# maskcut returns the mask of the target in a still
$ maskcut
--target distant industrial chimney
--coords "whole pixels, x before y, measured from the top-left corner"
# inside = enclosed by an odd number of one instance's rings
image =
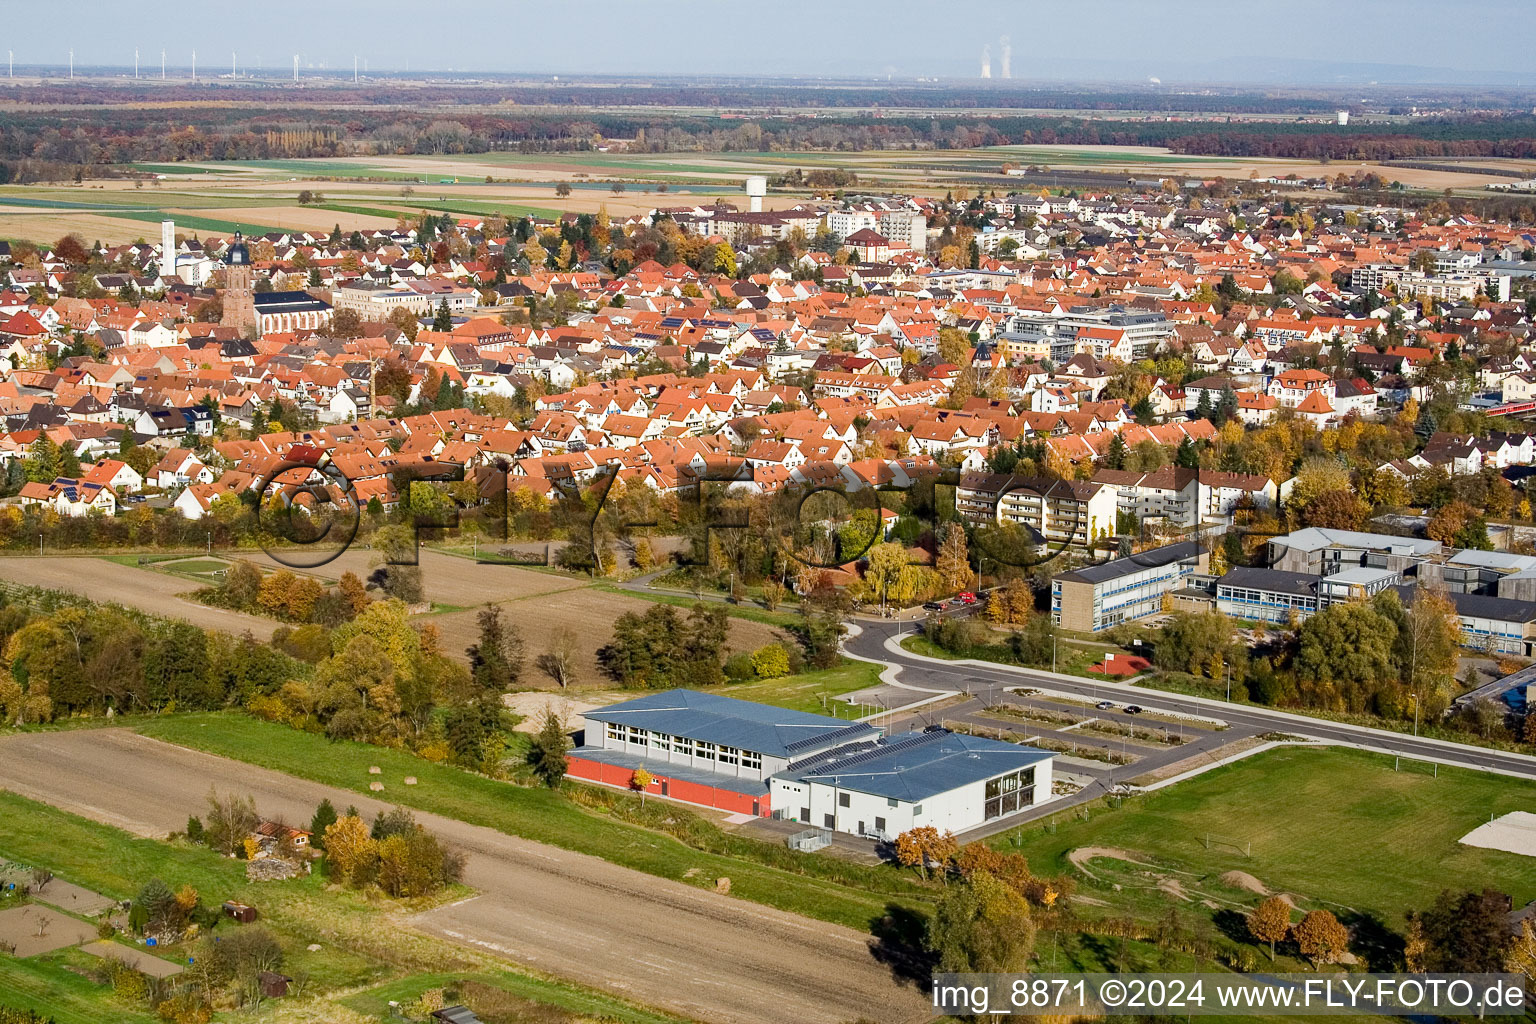
[[[754,213],[761,212],[763,200],[767,190],[767,178],[762,176],[751,176],[745,179],[745,191],[749,199],[749,210]]]
[[[164,277],[174,277],[176,273],[176,250],[174,221],[168,219],[161,222],[161,249],[159,265],[160,275]]]
[[[1000,38],[1001,56],[1001,79],[1011,79],[1011,45],[1009,36],[1005,35]]]
[[[991,79],[990,46],[984,46],[981,58],[981,72],[980,77],[984,79]]]

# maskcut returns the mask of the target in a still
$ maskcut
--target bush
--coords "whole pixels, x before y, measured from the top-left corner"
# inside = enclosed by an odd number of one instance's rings
[[[31,1010],[4,1006],[0,1006],[0,1024],[54,1024],[53,1018],[42,1016]]]
[[[752,653],[751,660],[752,669],[759,678],[768,679],[783,677],[790,674],[789,653],[783,645],[775,643],[764,646]]]
[[[724,673],[728,682],[740,683],[750,680],[755,677],[754,660],[753,656],[745,652],[738,652],[727,659],[724,666]]]
[[[150,981],[147,976],[114,957],[107,957],[105,962],[110,982],[116,995],[128,1001],[136,1001],[148,999],[151,993]]]

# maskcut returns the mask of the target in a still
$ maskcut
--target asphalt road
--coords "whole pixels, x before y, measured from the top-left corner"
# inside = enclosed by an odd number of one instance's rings
[[[1527,778],[1536,778],[1536,757],[1375,729],[1346,725],[1282,711],[1182,695],[1119,683],[1107,683],[1037,670],[998,665],[936,661],[922,658],[886,643],[902,628],[895,622],[872,620],[859,623],[862,632],[844,642],[847,653],[900,667],[902,682],[925,688],[967,690],[984,702],[1001,701],[1004,688],[1034,685],[1091,699],[1113,699],[1119,704],[1133,703],[1148,709],[1218,718],[1255,734],[1274,732],[1470,768],[1495,771]],[[914,623],[908,622],[905,629],[911,633]]]
[[[925,1000],[878,962],[865,934],[613,865],[598,858],[505,835],[497,831],[418,812],[417,820],[469,854],[465,881],[483,894],[416,918],[425,931],[698,1020],[736,1024],[776,1021],[833,1023],[861,1018],[900,1024],[930,1019]],[[253,796],[261,814],[306,822],[322,797],[371,815],[388,805],[378,800],[113,729],[11,735],[0,739],[0,787],[143,836],[161,836],[180,827],[204,806],[209,787]]]

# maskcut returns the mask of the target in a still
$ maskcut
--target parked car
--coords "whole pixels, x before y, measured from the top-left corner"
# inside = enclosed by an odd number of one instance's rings
[[[977,598],[974,592],[963,592],[958,595],[958,600],[963,604],[968,605],[976,603]]]
[[[1106,700],[1097,702],[1096,707],[1099,710],[1111,710],[1115,708],[1115,704],[1113,702]]]
[[[1137,705],[1132,704],[1126,706],[1124,710],[1127,714],[1139,714],[1143,712],[1143,708]]]
[[[923,604],[923,609],[927,611],[943,611],[945,607],[944,602],[934,601],[929,601]]]

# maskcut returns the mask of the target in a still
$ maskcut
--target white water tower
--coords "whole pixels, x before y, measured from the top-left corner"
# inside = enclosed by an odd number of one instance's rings
[[[175,232],[174,221],[168,219],[161,222],[161,250],[159,268],[161,276],[167,278],[176,276],[177,270],[177,250],[175,240]]]
[[[763,201],[767,191],[767,179],[763,176],[750,176],[745,179],[745,191],[749,199],[749,210],[754,213],[762,211]]]

